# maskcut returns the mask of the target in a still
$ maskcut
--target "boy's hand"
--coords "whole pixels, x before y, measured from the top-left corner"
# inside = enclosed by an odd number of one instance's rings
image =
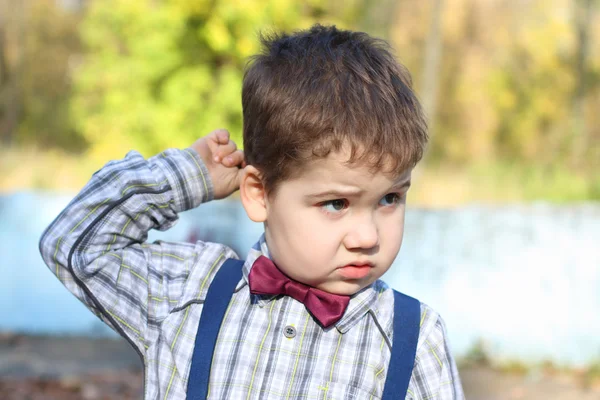
[[[230,140],[230,135],[228,131],[224,129],[218,129],[213,131],[206,136],[198,140],[191,146],[200,156],[203,160],[209,172],[214,189],[214,199],[220,199],[225,198],[234,192],[239,189],[240,179],[242,175],[243,167],[245,167],[244,155],[242,151],[237,149],[236,143]]]

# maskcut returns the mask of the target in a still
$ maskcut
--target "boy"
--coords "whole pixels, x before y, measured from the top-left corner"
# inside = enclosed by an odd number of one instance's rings
[[[389,269],[400,248],[403,232],[405,201],[412,169],[421,157],[427,136],[423,113],[411,89],[409,75],[392,57],[384,43],[363,34],[317,25],[306,31],[263,39],[264,52],[254,58],[245,75],[243,84],[244,152],[239,151],[226,130],[216,130],[184,150],[170,149],[146,161],[136,151],[103,167],[43,234],[39,248],[46,263],[62,282],[97,315],[129,341],[145,363],[145,399],[213,398],[218,399],[369,399],[374,398],[445,399],[464,398],[455,364],[448,349],[443,321],[431,308],[396,293],[378,279]],[[264,223],[265,232],[241,264],[232,250],[216,243],[145,243],[149,229],[166,230],[176,222],[178,213],[213,199],[225,198],[239,188],[243,206],[251,220]],[[399,317],[416,303],[416,317]],[[395,369],[400,360],[409,365]]]

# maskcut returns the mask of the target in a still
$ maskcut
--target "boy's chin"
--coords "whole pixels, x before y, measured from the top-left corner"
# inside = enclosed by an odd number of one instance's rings
[[[335,282],[327,282],[317,286],[317,288],[326,292],[339,295],[346,295],[350,296],[355,294],[372,283],[369,281],[337,281]]]

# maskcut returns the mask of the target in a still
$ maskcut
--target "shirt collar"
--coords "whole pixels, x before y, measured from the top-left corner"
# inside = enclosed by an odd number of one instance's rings
[[[378,302],[383,292],[390,288],[382,281],[378,280],[377,281],[351,296],[347,309],[341,319],[337,322],[335,326],[338,331],[343,334],[347,332],[367,314],[370,312],[378,325],[381,326],[380,315],[378,308]],[[271,258],[266,241],[264,232],[259,239],[250,250],[243,266],[243,278],[236,288],[236,292],[244,286],[248,284],[248,277],[253,264],[260,255]],[[271,295],[251,295],[256,303],[262,308],[277,296]]]

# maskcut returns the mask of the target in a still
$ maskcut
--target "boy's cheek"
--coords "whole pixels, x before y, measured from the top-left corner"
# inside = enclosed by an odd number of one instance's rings
[[[272,216],[272,225],[276,225],[285,230],[288,234],[295,235],[311,235],[324,229],[323,219],[318,209],[309,207],[296,207],[287,212],[278,212]]]
[[[402,244],[403,238],[403,228],[396,228],[394,229],[390,229],[389,232],[384,233],[384,235],[381,239],[382,246],[389,255],[387,256],[393,260],[397,255],[400,250]]]

